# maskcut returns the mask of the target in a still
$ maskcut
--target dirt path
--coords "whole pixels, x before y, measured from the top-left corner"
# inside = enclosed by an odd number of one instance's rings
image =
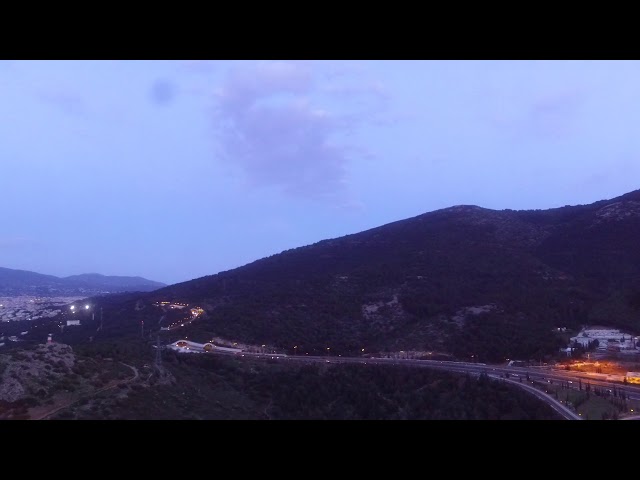
[[[53,404],[45,407],[35,407],[29,410],[29,415],[31,420],[46,420],[53,415],[64,409],[69,407],[83,399],[91,397],[108,390],[113,389],[122,384],[127,384],[139,379],[139,370],[134,366],[119,362],[133,370],[133,376],[127,379],[120,381],[115,380],[110,382],[105,386],[98,389],[92,392],[78,396],[73,394],[62,395],[57,397]]]

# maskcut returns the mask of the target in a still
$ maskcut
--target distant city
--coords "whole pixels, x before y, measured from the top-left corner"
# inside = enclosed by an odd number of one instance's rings
[[[46,318],[53,318],[61,313],[64,306],[82,299],[84,297],[45,297],[23,296],[17,296],[13,297],[0,297],[0,321],[5,322],[29,320],[34,320]]]

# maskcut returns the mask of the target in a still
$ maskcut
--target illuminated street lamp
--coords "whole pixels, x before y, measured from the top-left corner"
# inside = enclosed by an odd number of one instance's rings
[[[327,357],[329,354],[330,347],[326,347],[327,353]]]
[[[294,355],[298,354],[297,353],[297,350],[298,346],[296,346],[298,345],[294,346]]]

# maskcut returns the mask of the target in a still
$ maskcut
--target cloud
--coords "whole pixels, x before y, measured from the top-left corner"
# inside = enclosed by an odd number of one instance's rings
[[[151,99],[154,103],[158,105],[165,105],[171,103],[174,99],[176,95],[177,91],[175,84],[165,79],[157,79],[153,84],[150,90]]]
[[[191,73],[208,74],[214,72],[217,68],[216,63],[218,62],[214,60],[188,60],[180,62],[180,70],[185,71]]]
[[[0,236],[0,249],[7,249],[5,250],[27,247],[32,245],[35,243],[33,239],[21,236]]]
[[[85,102],[79,94],[70,89],[60,88],[50,88],[41,90],[37,94],[38,98],[42,101],[59,109],[68,114],[82,116],[86,115],[87,111]]]
[[[584,102],[584,95],[577,91],[573,90],[569,90],[551,93],[538,98],[532,105],[529,114],[530,121],[534,131],[544,136],[555,138],[560,138],[568,136],[573,133],[580,109]]]
[[[640,162],[638,156],[634,153],[623,153],[625,154],[612,155],[608,160],[605,168],[600,168],[576,173],[574,180],[573,187],[576,192],[592,191],[604,188],[610,189],[613,187],[620,188],[620,185],[627,185],[625,188],[630,191],[638,187],[635,180],[638,176]],[[620,191],[617,195],[624,193],[624,191]]]
[[[352,145],[344,144],[344,138],[367,121],[374,121],[389,97],[382,84],[367,79],[355,84],[347,74],[340,76],[342,83],[336,83],[336,77],[320,71],[323,65],[310,62],[271,61],[238,64],[228,72],[220,88],[215,91],[216,105],[214,118],[217,137],[223,158],[241,168],[252,186],[274,186],[291,196],[311,198],[339,198],[342,203],[347,190],[346,167],[351,155],[359,150]]]
[[[381,81],[368,81],[363,84],[345,83],[331,83],[322,88],[327,92],[344,98],[355,95],[360,96],[368,96],[377,100],[389,98],[389,93]]]
[[[523,137],[535,140],[564,140],[569,138],[577,132],[582,111],[586,101],[586,96],[582,90],[567,88],[549,91],[519,98],[515,96],[498,96],[489,93],[484,98],[490,103],[484,113],[484,119],[488,124],[505,133],[514,141],[521,141]]]

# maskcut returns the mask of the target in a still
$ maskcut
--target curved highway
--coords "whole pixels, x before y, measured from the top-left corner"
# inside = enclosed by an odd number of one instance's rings
[[[267,354],[252,355],[252,357],[267,359],[284,357],[284,361],[338,363],[384,364],[404,365],[444,370],[454,372],[476,375],[485,374],[494,379],[506,382],[519,387],[538,398],[546,403],[565,419],[574,420],[584,420],[577,413],[550,395],[533,386],[536,382],[553,384],[554,382],[563,383],[565,387],[577,389],[581,381],[584,388],[587,384],[604,388],[611,392],[614,388],[619,392],[624,392],[628,399],[640,400],[640,386],[636,386],[622,383],[621,376],[589,373],[576,371],[558,370],[551,367],[515,367],[463,362],[427,360],[345,357],[315,356],[275,356]]]
[[[213,349],[210,353],[262,359],[277,359],[307,363],[347,363],[407,365],[418,367],[444,370],[454,372],[470,374],[478,376],[483,373],[494,379],[510,383],[523,389],[548,404],[563,418],[573,420],[582,420],[582,417],[561,402],[532,385],[557,382],[567,388],[579,389],[579,385],[606,388],[612,394],[615,388],[617,393],[623,392],[626,397],[631,400],[640,400],[640,386],[625,384],[621,375],[609,375],[557,369],[550,366],[538,367],[519,367],[452,361],[353,357],[271,354],[265,353],[261,354],[236,351],[230,352],[234,349]],[[190,352],[207,353],[200,348],[195,348],[200,344],[193,344]]]

